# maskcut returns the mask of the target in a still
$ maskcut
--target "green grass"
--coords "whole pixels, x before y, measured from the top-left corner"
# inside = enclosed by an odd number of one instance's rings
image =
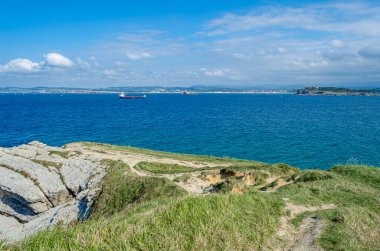
[[[375,168],[367,166],[361,165],[339,165],[332,168],[331,171],[335,173],[340,174],[350,179],[361,182],[367,185],[369,185],[378,189],[380,189],[380,168]]]
[[[279,225],[279,219],[283,206],[282,202],[269,195],[256,192],[245,194],[241,196],[219,194],[210,196],[177,198],[164,205],[153,208],[142,203],[127,214],[117,214],[111,217],[94,219],[83,224],[77,224],[67,229],[63,228],[56,228],[50,231],[43,232],[18,245],[10,247],[10,250],[258,250],[272,237]],[[145,208],[140,210],[140,206]]]
[[[157,174],[172,174],[190,172],[197,171],[198,169],[194,168],[191,167],[174,164],[169,164],[153,162],[140,162],[134,167],[146,171]],[[201,170],[203,169],[199,169],[200,171]]]
[[[299,182],[306,182],[322,180],[331,179],[334,177],[329,172],[320,170],[306,170],[301,173],[296,181]]]
[[[192,196],[170,180],[156,177],[143,177],[135,175],[126,164],[120,161],[104,160],[103,164],[107,166],[107,174],[102,186],[102,191],[97,197],[93,213],[88,221],[71,225],[67,228],[57,227],[40,233],[18,244],[1,247],[6,250],[260,250],[280,247],[270,246],[280,223],[280,217],[285,214],[283,198],[289,198],[290,203],[305,205],[335,204],[337,208],[300,214],[291,222],[298,227],[304,218],[315,214],[326,222],[326,226],[318,241],[325,250],[380,250],[380,169],[374,167],[353,165],[332,167],[329,171],[311,170],[303,171],[285,164],[265,164],[257,162],[236,162],[228,169],[236,171],[251,171],[258,174],[294,181],[292,185],[287,185],[272,193],[260,192],[254,187],[244,189],[245,193],[241,195],[232,195],[229,190],[240,180],[229,178],[219,188],[220,192],[205,196]],[[136,167],[154,174],[175,173],[186,173],[177,177],[174,181],[179,182],[189,179],[191,171],[200,170],[184,166],[143,162]],[[187,155],[177,159],[199,161],[215,157],[195,157]],[[170,153],[152,152],[158,156],[171,157]],[[212,171],[204,169],[203,177]],[[277,185],[273,182],[266,187]],[[129,147],[120,147],[128,151]],[[140,150],[145,153],[149,150]],[[281,245],[276,242],[272,245]]]
[[[205,196],[190,196],[183,190],[167,179],[152,177],[139,177],[134,175],[124,162],[107,160],[102,163],[108,166],[108,173],[102,187],[102,191],[98,196],[93,214],[89,220],[83,223],[74,224],[67,228],[58,227],[41,232],[18,244],[6,247],[7,250],[156,250],[160,249],[169,250],[212,250],[231,249],[236,250],[259,249],[275,234],[284,205],[283,201],[274,196],[254,191],[237,196],[228,193]]]
[[[380,217],[379,210],[375,210],[365,207],[357,205],[353,205],[349,207],[343,207],[333,211],[325,216],[329,223],[321,236],[320,241],[321,245],[327,250],[366,250],[370,251],[375,250],[380,250]]]
[[[63,151],[58,151],[52,150],[54,151],[50,151],[49,154],[52,155],[54,154],[57,155],[61,156],[63,158],[68,158],[69,152]]]
[[[106,215],[108,216],[128,209],[134,206],[135,204],[153,200],[160,200],[158,199],[186,196],[187,192],[175,185],[175,183],[167,179],[152,177],[141,177],[132,174],[127,164],[119,161],[113,161],[111,160],[107,162],[102,162],[108,164],[108,174],[104,181],[102,191],[95,205],[92,217],[97,217]]]
[[[228,164],[232,163],[242,165],[250,165],[261,162],[256,162],[245,160],[235,159],[227,157],[221,157],[207,156],[187,154],[182,154],[172,153],[160,151],[155,151],[127,146],[117,146],[108,144],[89,142],[80,142],[85,146],[90,147],[99,147],[105,150],[112,150],[130,153],[134,153],[143,154],[159,158],[167,158],[184,161],[190,161],[198,163],[204,163],[204,162],[208,163],[210,162],[220,164]]]
[[[50,167],[57,168],[55,169],[60,169],[62,167],[62,163],[55,162],[49,161],[44,160],[32,159],[32,161],[43,166],[47,168]]]
[[[283,176],[286,175],[291,175],[296,173],[300,173],[301,170],[297,168],[291,166],[287,164],[280,163],[274,164],[266,164],[262,163],[261,165],[256,165],[252,167],[258,170],[261,170],[270,172],[271,174]]]
[[[275,193],[281,197],[290,198],[290,201],[297,204],[309,204],[313,205],[334,203],[337,207],[335,210],[320,211],[315,214],[327,221],[327,226],[319,241],[322,247],[328,250],[380,250],[380,210],[380,189],[378,183],[380,175],[380,169],[373,167],[355,165],[357,166],[337,166],[328,171],[303,171],[295,184],[283,188]],[[297,217],[294,221],[295,224],[299,224],[303,218],[310,214],[306,213]]]

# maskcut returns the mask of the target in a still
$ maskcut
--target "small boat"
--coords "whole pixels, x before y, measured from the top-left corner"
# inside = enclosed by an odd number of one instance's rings
[[[135,96],[127,95],[123,92],[121,92],[119,96],[119,99],[146,99],[146,95],[140,96]]]

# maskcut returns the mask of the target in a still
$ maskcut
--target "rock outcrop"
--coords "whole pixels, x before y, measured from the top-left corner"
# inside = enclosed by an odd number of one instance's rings
[[[21,240],[40,230],[46,229],[57,224],[68,224],[74,221],[86,219],[90,213],[94,198],[100,186],[100,182],[106,173],[105,167],[101,163],[101,159],[88,158],[74,151],[67,151],[63,148],[51,147],[39,142],[31,142],[31,143],[12,148],[0,148],[0,241],[13,242]]]

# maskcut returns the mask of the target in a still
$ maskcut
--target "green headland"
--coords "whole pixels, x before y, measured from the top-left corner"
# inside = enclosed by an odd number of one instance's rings
[[[19,242],[9,243],[4,242],[1,246],[3,250],[322,250],[380,250],[380,169],[376,167],[357,165],[337,165],[328,170],[303,170],[284,164],[272,164],[227,158],[178,154],[102,144],[85,142],[69,144],[57,151],[51,153],[57,159],[79,158],[79,156],[96,157],[105,168],[106,173],[99,184],[89,218],[73,222],[67,225],[58,224],[35,234]]]

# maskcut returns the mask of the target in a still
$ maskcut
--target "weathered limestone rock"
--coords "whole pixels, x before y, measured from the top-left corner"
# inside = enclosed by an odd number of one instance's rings
[[[19,241],[37,232],[59,224],[66,225],[74,221],[85,219],[89,216],[95,197],[99,191],[99,185],[106,173],[105,169],[101,164],[102,157],[82,155],[73,149],[66,154],[66,149],[48,146],[35,141],[28,144],[10,148],[0,148],[0,241],[13,242]]]
[[[26,207],[17,206],[18,202],[12,203],[12,197],[8,197],[1,192],[0,193],[0,214],[4,215],[23,223],[33,220],[35,218],[39,216],[34,212],[30,208]],[[0,220],[0,224],[1,226],[1,222]],[[15,206],[16,203],[16,207]]]
[[[52,204],[55,206],[63,203],[70,199],[69,193],[61,180],[60,176],[55,172],[51,172],[48,167],[45,167],[30,160],[20,157],[7,154],[0,154],[0,165],[4,166],[14,171],[22,174],[26,177],[34,181],[35,185],[37,185],[43,192]]]
[[[96,187],[91,189],[87,189],[79,193],[76,198],[69,202],[56,207],[52,208],[45,212],[40,215],[36,218],[22,225],[18,224],[14,224],[14,227],[11,227],[1,233],[1,227],[0,230],[0,240],[4,240],[9,243],[13,243],[28,237],[39,231],[47,229],[58,224],[65,225],[78,220],[84,220],[88,218],[91,211],[91,207],[93,204],[93,199],[97,191]],[[1,217],[0,219],[0,224],[2,224]],[[10,226],[9,222],[7,226]]]
[[[5,153],[26,158],[34,158],[37,154],[36,152],[28,149],[16,148],[12,148],[10,149],[2,149]]]
[[[8,169],[0,166],[0,191],[1,201],[12,208],[17,212],[31,212],[35,214],[43,212],[47,210],[50,206],[49,202],[42,191],[29,179],[18,173]]]
[[[19,227],[23,225],[20,223],[15,219],[14,218],[5,216],[0,214],[0,236],[2,236],[4,234],[10,229],[18,228]]]
[[[15,242],[23,239],[35,233],[46,229],[57,224],[68,224],[78,218],[79,206],[78,207],[79,201],[73,201],[73,202],[61,205],[53,208],[47,211],[41,215],[37,218],[25,224],[16,226],[0,233],[0,239],[7,241],[9,243]]]
[[[65,161],[60,169],[60,172],[63,178],[67,188],[69,188],[73,193],[77,194],[82,191],[88,188],[88,184],[90,177],[96,173],[98,168],[99,164],[94,164],[93,162],[80,159],[70,159]]]
[[[39,142],[35,141],[34,141],[27,144],[21,145],[16,147],[8,148],[0,148],[0,152],[3,152],[8,154],[25,158],[29,159],[33,159],[40,155],[49,155],[51,151],[56,151],[60,149],[60,148],[55,147],[51,147]]]

